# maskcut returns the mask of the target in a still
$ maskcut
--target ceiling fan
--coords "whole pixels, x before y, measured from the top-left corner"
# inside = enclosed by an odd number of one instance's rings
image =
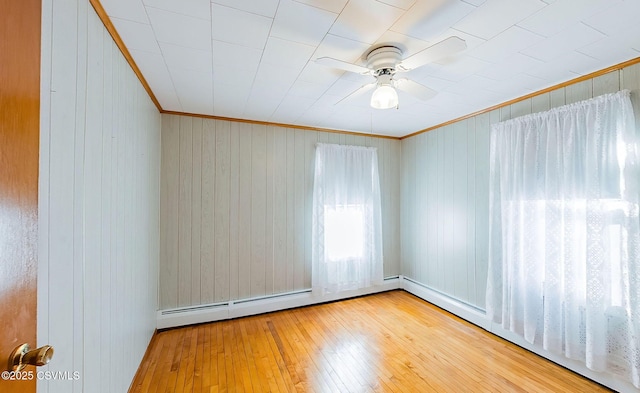
[[[421,84],[406,78],[394,79],[396,73],[406,72],[466,49],[466,44],[464,40],[456,36],[452,36],[404,59],[402,57],[403,53],[399,45],[387,44],[376,46],[366,54],[367,67],[328,57],[323,57],[316,59],[316,63],[326,66],[360,74],[374,76],[377,80],[361,87],[338,102],[359,96],[377,86],[371,97],[370,104],[373,108],[380,109],[398,108],[398,97],[396,89],[400,90],[412,95],[421,100],[427,100],[435,96],[437,92]]]

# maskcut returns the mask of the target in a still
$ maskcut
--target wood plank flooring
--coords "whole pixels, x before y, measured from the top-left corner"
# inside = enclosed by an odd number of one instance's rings
[[[219,322],[163,331],[155,335],[129,392],[605,392],[610,390],[491,334],[403,291],[392,291],[385,293],[338,302]]]

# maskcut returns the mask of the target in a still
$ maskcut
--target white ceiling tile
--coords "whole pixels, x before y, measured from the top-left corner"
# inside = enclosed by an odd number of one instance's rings
[[[212,66],[212,58],[210,50],[199,50],[166,43],[160,43],[160,46],[167,65],[170,69],[177,68],[205,73],[211,72]]]
[[[577,51],[593,58],[604,61],[605,64],[612,65],[637,57],[637,51],[633,48],[640,48],[640,35],[623,33],[615,36],[606,38],[581,48]]]
[[[306,5],[290,0],[281,0],[271,30],[270,35],[276,37],[309,45],[318,45],[323,39],[332,25],[336,18],[337,14]]]
[[[232,85],[238,86],[240,88],[250,88],[253,84],[256,73],[256,70],[249,70],[228,66],[218,65],[213,68],[213,79],[216,86],[219,84]]]
[[[603,34],[582,23],[576,23],[568,28],[522,51],[522,53],[533,57],[543,61],[550,61],[566,53],[579,49],[603,38]]]
[[[255,74],[264,50],[251,48],[243,46],[215,40],[213,42],[213,66],[226,66],[246,70],[252,70]]]
[[[469,52],[470,55],[480,59],[492,62],[496,62],[513,54],[523,50],[544,39],[544,37],[521,28],[517,26],[512,26]]]
[[[524,19],[534,12],[548,5],[540,0],[489,0],[476,9],[453,26],[454,28],[485,39],[489,39]]]
[[[280,65],[288,68],[297,70],[296,75],[302,70],[309,60],[314,50],[313,46],[306,45],[274,37],[269,37],[262,58],[262,63],[266,63],[274,65]]]
[[[253,86],[254,90],[270,90],[274,92],[274,94],[283,95],[289,90],[296,80],[298,74],[298,70],[266,63],[261,63],[256,76]]]
[[[170,43],[186,47],[204,50],[210,50],[211,46],[211,36],[210,38],[211,25],[210,21],[153,8],[149,8],[147,11],[154,31],[156,35],[157,41],[162,42]]]
[[[473,94],[468,94],[471,92],[476,92],[496,83],[496,80],[487,78],[482,76],[475,75],[471,75],[450,87],[445,91],[449,92],[464,95],[475,95]]]
[[[152,7],[185,15],[205,19],[210,19],[210,0],[182,0],[178,1],[172,0],[142,0],[146,7]]]
[[[130,50],[131,55],[142,73],[154,94],[160,103],[163,109],[177,111],[182,111],[183,109],[179,101],[170,75],[163,58],[160,54],[143,51],[134,50]]]
[[[505,79],[520,73],[527,73],[528,71],[538,69],[547,66],[547,63],[519,53],[514,54],[509,56],[496,63],[492,63],[485,68],[478,72],[478,75],[497,80]]]
[[[335,104],[344,97],[330,94],[325,94],[317,100],[313,105],[311,109],[325,113],[333,112],[337,110],[337,108]]]
[[[316,100],[320,98],[324,94],[327,89],[327,86],[304,81],[298,79],[291,88],[288,93],[289,96],[306,98]]]
[[[570,52],[560,56],[551,62],[543,64],[539,66],[530,68],[523,72],[527,74],[547,80],[552,83],[561,83],[572,79],[578,76],[595,70],[594,67],[597,67],[598,61],[588,56],[575,52]]]
[[[170,68],[171,77],[176,87],[176,91],[182,105],[188,113],[213,114],[213,85],[211,73],[202,73],[176,68]]]
[[[597,13],[598,15],[605,9],[616,3],[618,1],[606,0],[559,0],[518,23],[518,25],[528,30],[544,36],[550,36],[559,32],[566,26],[574,24]]]
[[[313,125],[314,127],[329,128],[327,125],[327,120],[330,116],[332,112],[328,110],[322,110],[312,107],[303,114],[298,120],[298,124],[310,126]]]
[[[277,108],[282,100],[283,96],[275,94],[270,94],[270,92],[262,92],[264,91],[256,92],[252,91],[252,92],[245,106],[244,114],[248,119],[265,120],[270,118]]]
[[[483,110],[494,105],[496,105],[506,101],[501,94],[500,94],[483,89],[482,91],[477,91],[476,94],[464,94],[464,101],[470,108],[470,112],[474,112],[476,111]]]
[[[132,50],[138,50],[156,53],[160,53],[160,49],[156,40],[154,32],[150,24],[146,23],[141,23],[119,18],[112,17],[111,20],[123,41],[126,42],[127,49]]]
[[[189,95],[189,93],[197,95],[200,97],[205,97],[209,100],[212,100],[213,96],[213,75],[209,72],[205,73],[177,68],[169,68],[170,75],[176,87],[176,91],[180,97]]]
[[[141,0],[102,0],[101,3],[106,12],[109,17],[115,17],[141,23],[149,23],[144,6]]]
[[[442,91],[455,84],[455,82],[439,78],[432,76],[427,70],[419,74],[419,69],[406,74],[401,74],[400,77],[406,77],[430,88],[437,91]]]
[[[232,117],[240,117],[244,111],[245,105],[248,100],[251,91],[250,84],[247,88],[240,85],[234,84],[216,83],[213,90],[214,104],[213,115]]]
[[[351,0],[344,9],[337,19],[330,31],[331,34],[358,41],[371,44],[377,40],[404,12],[403,10],[384,4],[374,0]]]
[[[211,10],[212,14],[212,27],[211,34],[214,40],[222,41],[258,49],[263,49],[268,37],[273,19],[228,7],[212,4]]]
[[[515,94],[519,94],[519,92],[526,92],[521,96],[533,91],[539,90],[551,84],[548,81],[540,78],[525,74],[518,74],[510,78],[497,82],[486,87],[486,90],[504,94],[510,97]]]
[[[312,106],[315,100],[302,97],[287,97],[282,100],[280,104],[272,116],[273,121],[288,123],[292,120],[294,121],[302,115],[306,110]]]
[[[276,12],[279,0],[212,0],[212,8],[217,4],[234,8],[251,13],[268,17],[273,18]]]
[[[587,74],[597,70],[597,69],[606,67],[599,61],[583,54],[576,52],[569,52],[554,60],[554,64],[556,64],[555,73],[558,73],[565,69],[573,73],[582,74]]]
[[[388,5],[405,10],[407,10],[411,8],[416,2],[416,0],[377,0]]]
[[[430,67],[432,76],[453,81],[459,81],[471,75],[476,73],[490,65],[490,63],[482,60],[471,57],[464,57],[459,59],[454,63],[443,65],[430,64],[424,67]]]
[[[305,4],[332,12],[337,13],[341,12],[348,1],[349,0],[294,0],[294,1]]]
[[[585,23],[603,33],[609,35],[614,35],[626,32],[630,34],[637,34],[638,22],[638,15],[640,15],[640,1],[634,0],[628,0],[624,1],[608,1],[610,7],[585,20]]]
[[[476,9],[475,7],[467,3],[456,0],[435,0],[431,1],[418,1],[413,7],[394,23],[390,30],[427,41],[433,41],[434,37],[440,35],[461,19]]]

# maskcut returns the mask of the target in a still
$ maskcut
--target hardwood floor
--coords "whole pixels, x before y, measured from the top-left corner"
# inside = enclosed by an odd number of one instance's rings
[[[367,392],[372,391],[405,392],[605,392],[610,390],[491,334],[403,291],[392,291],[380,294],[327,304],[164,331],[156,334],[133,382],[130,392]]]

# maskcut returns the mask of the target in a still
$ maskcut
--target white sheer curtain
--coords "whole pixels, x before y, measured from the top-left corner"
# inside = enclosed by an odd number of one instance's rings
[[[490,223],[489,269],[487,291],[487,314],[493,321],[550,351],[584,361],[590,369],[611,372],[631,381],[636,387],[640,387],[640,239],[638,208],[640,172],[634,116],[628,91],[622,91],[540,113],[518,118],[494,125],[491,132]]]
[[[370,286],[382,283],[383,277],[383,263],[381,209],[377,154],[376,148],[318,143],[316,149],[313,202],[312,277],[313,291],[318,294],[331,293]]]

